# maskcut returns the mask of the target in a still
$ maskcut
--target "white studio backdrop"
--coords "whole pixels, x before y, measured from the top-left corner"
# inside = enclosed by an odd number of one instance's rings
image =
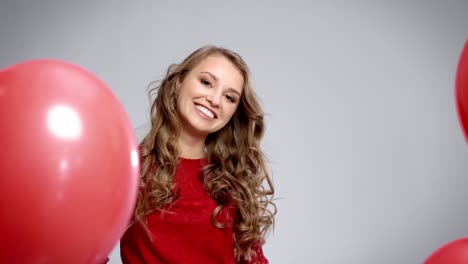
[[[271,163],[279,211],[275,231],[268,238],[264,250],[271,263],[378,263],[383,264],[406,263],[420,263],[434,250],[449,241],[468,235],[468,191],[468,149],[457,118],[454,95],[454,79],[459,55],[468,36],[468,1],[364,1],[239,1],[231,2],[209,1],[116,1],[0,0],[0,68],[25,60],[40,58],[56,58],[76,63],[94,72],[111,87],[124,105],[140,139],[147,128],[149,106],[146,88],[149,82],[163,76],[169,64],[178,62],[198,47],[209,44],[227,47],[241,54],[251,67],[256,87],[266,112],[267,131],[263,145]],[[117,244],[110,256],[113,264],[121,263]]]

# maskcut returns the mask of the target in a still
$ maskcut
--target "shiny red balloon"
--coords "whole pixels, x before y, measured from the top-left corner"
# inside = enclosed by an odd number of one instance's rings
[[[435,251],[423,264],[464,264],[468,263],[468,238],[463,238],[448,243],[443,246]]]
[[[459,118],[462,127],[465,134],[465,138],[468,143],[468,40],[467,40],[461,54],[457,70],[456,83],[456,101]]]
[[[76,65],[56,60],[35,60],[14,65],[0,71],[0,259],[0,263],[102,263],[115,246],[125,230],[135,204],[139,171],[138,150],[133,128],[123,106],[109,88],[93,74]]]

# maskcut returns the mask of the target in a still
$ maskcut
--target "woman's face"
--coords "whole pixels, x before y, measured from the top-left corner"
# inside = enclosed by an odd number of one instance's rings
[[[243,77],[239,69],[225,57],[221,55],[210,55],[202,61],[186,75],[182,83],[177,92],[177,113],[180,119],[182,132],[199,137],[205,137],[209,134],[217,131],[224,127],[229,121],[237,109],[243,90],[243,86],[244,82]]]

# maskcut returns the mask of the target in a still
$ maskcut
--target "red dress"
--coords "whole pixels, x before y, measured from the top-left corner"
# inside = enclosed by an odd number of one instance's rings
[[[212,211],[217,207],[217,203],[212,199],[199,178],[199,172],[203,165],[203,159],[180,159],[180,163],[176,171],[175,179],[180,195],[177,199],[165,213],[156,212],[148,216],[147,223],[149,229],[153,235],[153,241],[151,241],[143,228],[138,224],[132,225],[125,233],[121,240],[120,245],[121,256],[123,264],[130,264],[147,263],[151,264],[168,263],[172,264],[201,263],[223,263],[232,264],[237,263],[234,254],[234,248],[232,227],[218,228],[211,222]],[[258,255],[250,263],[257,263],[264,264],[268,263],[262,252],[261,245],[256,250]],[[232,221],[232,212],[219,214],[218,220],[223,223],[227,221]]]

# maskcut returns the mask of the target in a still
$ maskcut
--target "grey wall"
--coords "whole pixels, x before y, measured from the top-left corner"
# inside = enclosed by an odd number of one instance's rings
[[[468,36],[468,1],[462,1],[263,1],[116,1],[0,0],[0,68],[23,60],[48,57],[67,60],[81,65],[96,73],[110,85],[125,106],[135,127],[141,129],[147,121],[148,102],[145,88],[152,79],[161,77],[170,63],[178,62],[193,50],[205,44],[221,45],[239,52],[251,66],[257,89],[267,113],[267,131],[264,146],[270,160],[275,184],[279,210],[275,232],[268,239],[264,250],[272,263],[420,263],[434,250],[448,241],[468,235],[468,149],[458,122],[454,100],[454,79],[457,62],[465,40]],[[120,263],[117,246],[111,257],[113,263]]]

